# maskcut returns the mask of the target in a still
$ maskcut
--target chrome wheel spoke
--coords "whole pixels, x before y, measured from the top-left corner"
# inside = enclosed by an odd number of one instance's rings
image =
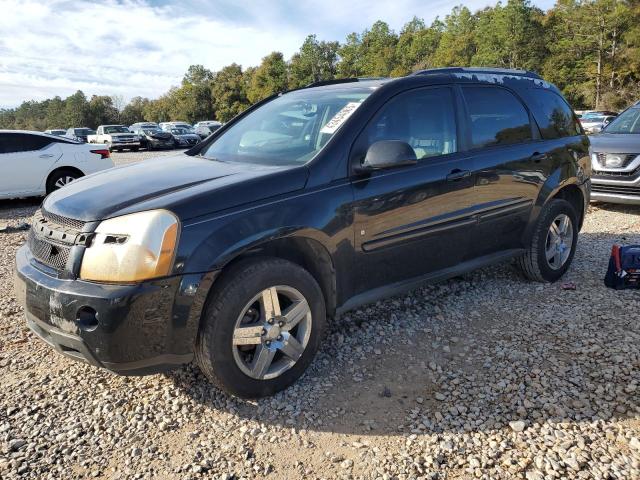
[[[257,380],[270,380],[278,377],[294,366],[304,353],[310,338],[312,329],[312,316],[309,304],[300,291],[287,285],[277,285],[265,289],[256,293],[239,313],[232,335],[232,346],[233,358],[237,367],[246,375]]]
[[[265,316],[265,320],[281,315],[280,305],[278,297],[277,290],[274,286],[261,292],[260,302]]]
[[[572,251],[573,239],[573,226],[570,217],[565,214],[560,214],[554,219],[549,228],[547,236],[545,251],[545,256],[548,264],[551,268],[556,270],[562,268],[565,264],[570,256]]]
[[[253,360],[250,366],[251,374],[256,378],[263,378],[268,371],[271,365],[276,352],[275,350],[276,349],[272,350],[268,347],[264,345],[259,345],[256,349]]]
[[[252,325],[250,326],[241,326],[235,329],[233,335],[233,345],[259,345],[262,340],[263,325]]]
[[[297,361],[301,356],[304,350],[304,348],[296,338],[289,334],[287,334],[282,343],[280,349],[284,355],[295,361]]]
[[[285,324],[283,327],[283,331],[289,331],[295,327],[310,311],[309,305],[305,299],[303,299],[289,307],[283,314],[285,318]]]

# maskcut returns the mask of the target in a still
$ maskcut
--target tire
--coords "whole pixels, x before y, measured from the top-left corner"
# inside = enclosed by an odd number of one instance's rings
[[[290,386],[304,373],[318,350],[326,326],[326,314],[323,294],[315,279],[304,269],[286,260],[274,258],[259,258],[239,262],[223,275],[210,293],[202,318],[195,350],[195,358],[203,373],[216,385],[227,393],[244,398],[257,398],[271,395]],[[265,291],[268,296],[275,288],[283,316],[273,318],[274,322],[265,321],[264,308]],[[250,338],[235,330],[238,325],[248,326],[254,330]],[[274,360],[261,370],[259,360],[263,353]],[[295,316],[301,319],[288,331],[287,322]],[[298,304],[300,314],[291,316],[291,308]],[[233,345],[242,339],[252,343],[247,345]],[[284,354],[287,349],[292,349],[299,357]],[[298,342],[294,350],[294,343],[288,343],[292,338]],[[299,303],[288,303],[293,297]]]
[[[139,151],[139,147],[135,147],[130,150],[133,152],[137,152]]]
[[[76,170],[68,169],[62,169],[55,172],[47,179],[46,188],[46,193],[48,194],[64,186],[72,181],[84,176]]]
[[[527,279],[540,282],[555,282],[563,276],[570,266],[574,256],[578,237],[578,218],[573,206],[565,200],[559,199],[554,199],[544,206],[541,212],[530,244],[525,254],[517,260],[517,266]],[[571,231],[564,234],[558,242],[553,241],[555,233],[551,233],[552,223],[555,223],[555,230],[559,230],[559,222],[563,222],[565,218],[569,222]],[[548,255],[556,254],[548,261]],[[553,244],[558,246],[554,249]],[[567,245],[568,241],[572,242]]]

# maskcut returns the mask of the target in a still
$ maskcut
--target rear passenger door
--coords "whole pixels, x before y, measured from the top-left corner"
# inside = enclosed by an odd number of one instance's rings
[[[44,193],[44,180],[54,163],[60,158],[61,152],[56,143],[45,136],[25,133],[2,133],[0,140],[0,191],[4,194],[35,194]]]
[[[476,211],[478,222],[477,234],[469,251],[469,256],[478,257],[501,251],[522,247],[522,237],[539,191],[548,173],[543,159],[546,153],[544,144],[538,141],[539,135],[530,113],[521,100],[510,90],[502,87],[479,85],[467,85],[461,87],[466,109],[467,140],[470,154],[474,156],[476,169],[475,178]]]
[[[473,191],[472,159],[460,152],[457,125],[457,114],[460,110],[454,90],[448,87],[427,87],[403,92],[390,99],[371,120],[357,139],[352,151],[352,165],[361,162],[369,146],[378,141],[387,140],[398,140],[408,143],[416,153],[418,164],[353,176],[355,237],[357,278],[354,294],[417,277],[458,264],[463,256],[474,231],[473,207],[475,202]]]

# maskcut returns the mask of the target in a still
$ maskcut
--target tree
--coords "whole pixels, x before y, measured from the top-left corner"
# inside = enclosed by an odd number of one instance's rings
[[[86,97],[82,91],[78,90],[76,93],[68,97],[65,101],[65,106],[63,114],[64,126],[60,126],[63,128],[81,127],[87,124],[87,115],[88,107]]]
[[[332,42],[318,41],[315,35],[309,35],[305,40],[299,51],[293,55],[289,65],[289,88],[298,88],[316,82],[335,78],[337,71],[337,66],[339,42]]]
[[[477,50],[475,34],[476,19],[467,7],[462,7],[458,6],[453,9],[451,14],[447,15],[444,22],[445,26],[437,49],[434,55],[434,64],[438,66],[468,66],[472,64],[472,60]]]
[[[245,84],[242,69],[240,65],[234,63],[221,69],[215,76],[212,88],[212,95],[218,120],[226,122],[244,110],[250,105],[246,92],[247,88]]]
[[[438,46],[442,32],[443,24],[437,18],[428,29],[423,20],[413,16],[413,19],[405,24],[400,34],[396,48],[396,66],[392,72],[392,76],[399,76],[406,75],[415,70],[428,68],[433,65],[433,56]]]
[[[132,98],[130,102],[125,106],[120,114],[120,121],[125,125],[131,125],[138,122],[145,120],[145,109],[150,103],[149,99],[138,96],[133,98]]]
[[[262,63],[251,76],[247,92],[247,96],[250,103],[255,103],[275,93],[282,92],[287,90],[287,65],[281,52],[273,52],[262,59]]]

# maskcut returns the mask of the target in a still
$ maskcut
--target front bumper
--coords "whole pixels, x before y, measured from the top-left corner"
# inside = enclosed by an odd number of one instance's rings
[[[111,148],[140,148],[141,144],[140,145],[140,141],[136,141],[132,142],[115,142],[111,143]]]
[[[592,185],[591,200],[595,201],[633,205],[640,205],[640,173],[623,180],[614,178],[610,176],[596,176],[592,177]]]
[[[177,276],[131,285],[109,285],[54,277],[40,269],[25,245],[18,250],[16,258],[15,287],[18,300],[24,307],[27,323],[33,332],[63,355],[124,375],[140,375],[160,372],[191,361],[201,314],[208,290],[215,277],[214,273]],[[95,311],[95,322],[87,322],[80,312]]]

